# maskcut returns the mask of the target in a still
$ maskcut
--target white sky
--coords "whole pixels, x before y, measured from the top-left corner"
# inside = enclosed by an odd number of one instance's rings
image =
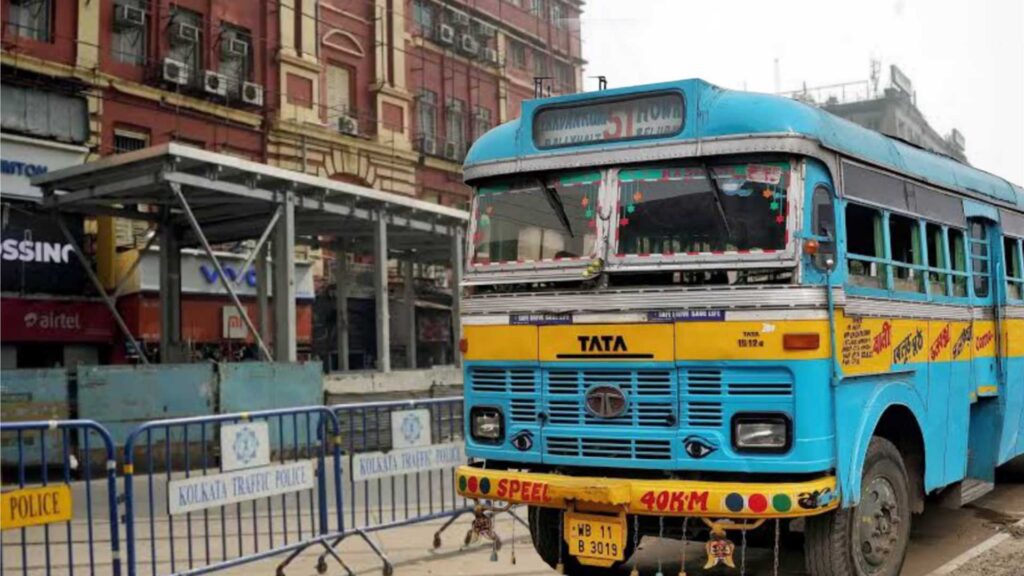
[[[774,59],[779,58],[780,87],[784,91],[837,83],[868,80],[872,57],[882,61],[881,87],[889,85],[889,64],[896,64],[913,82],[919,109],[941,135],[957,127],[965,136],[967,157],[972,164],[1024,186],[1024,0],[706,0],[587,0],[582,17],[583,56],[588,60],[585,77],[604,74],[612,87],[698,77],[727,88],[774,92]],[[596,81],[586,77],[584,88],[596,90]]]

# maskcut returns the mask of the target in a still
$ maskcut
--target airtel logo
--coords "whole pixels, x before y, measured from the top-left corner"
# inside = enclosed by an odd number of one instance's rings
[[[27,312],[23,318],[23,323],[26,328],[38,328],[42,330],[54,329],[67,330],[81,330],[81,325],[80,318],[78,313],[49,312],[47,313]]]

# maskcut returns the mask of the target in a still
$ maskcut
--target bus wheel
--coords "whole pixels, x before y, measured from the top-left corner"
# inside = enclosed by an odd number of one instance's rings
[[[908,475],[902,457],[894,444],[884,438],[874,437],[871,441],[865,460],[860,501],[856,507],[839,509],[829,513],[808,518],[805,531],[805,559],[808,572],[813,576],[899,576],[908,546],[911,519]]]
[[[528,521],[531,536],[534,547],[541,559],[551,567],[556,568],[561,553],[561,559],[566,575],[573,576],[610,576],[620,574],[617,564],[609,568],[599,568],[581,565],[568,551],[568,547],[560,532],[560,522],[561,510],[529,506],[528,511]],[[626,561],[632,554],[632,526],[627,532],[627,546],[625,552]]]

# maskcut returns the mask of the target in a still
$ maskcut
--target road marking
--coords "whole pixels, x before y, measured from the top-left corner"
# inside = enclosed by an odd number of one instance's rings
[[[1008,530],[992,536],[986,540],[975,546],[933,571],[925,576],[947,576],[977,557],[1004,542],[1012,537]],[[1019,528],[1024,528],[1024,518],[1012,526]]]

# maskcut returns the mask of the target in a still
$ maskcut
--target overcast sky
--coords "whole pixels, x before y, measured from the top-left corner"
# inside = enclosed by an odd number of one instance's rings
[[[1024,0],[860,0],[856,2],[833,0],[587,0],[582,18],[583,56],[589,61],[584,76],[606,75],[610,88],[696,76],[728,88],[775,92],[775,58],[779,61],[779,84],[782,91],[869,79],[872,58],[882,62],[881,87],[889,84],[889,64],[897,64],[912,81],[920,110],[941,135],[957,127],[965,136],[967,157],[972,164],[1024,186]],[[596,89],[596,80],[585,79],[586,90]]]

